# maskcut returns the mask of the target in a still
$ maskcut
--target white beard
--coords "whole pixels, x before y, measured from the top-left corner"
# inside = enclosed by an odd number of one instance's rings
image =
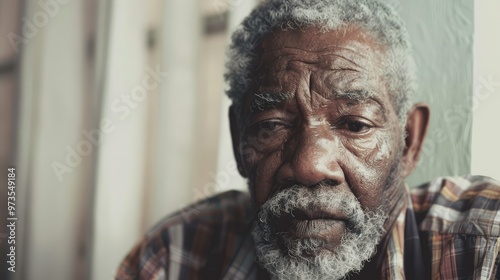
[[[342,279],[352,273],[358,273],[363,267],[366,261],[372,257],[383,233],[383,225],[387,215],[381,210],[376,212],[370,211],[364,212],[360,204],[353,194],[343,193],[334,188],[321,192],[301,186],[293,186],[278,193],[267,201],[261,208],[258,219],[254,225],[252,233],[256,247],[257,254],[260,264],[272,275],[273,279]],[[348,225],[342,237],[341,244],[331,251],[322,249],[324,240],[316,238],[306,238],[298,239],[290,237],[287,233],[277,232],[272,221],[286,213],[291,214],[295,208],[310,209],[315,207],[326,209],[340,209],[348,218]],[[286,250],[279,246],[278,240],[286,246]]]

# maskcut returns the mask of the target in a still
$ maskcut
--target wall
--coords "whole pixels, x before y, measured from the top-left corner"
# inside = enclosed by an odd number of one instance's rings
[[[462,175],[470,173],[470,154],[472,115],[471,109],[474,18],[474,1],[466,0],[448,0],[434,1],[430,0],[414,1],[406,0],[394,3],[405,21],[414,47],[414,55],[419,72],[419,90],[415,102],[423,101],[429,104],[431,108],[431,120],[427,138],[424,145],[423,154],[418,166],[414,173],[407,181],[411,187],[429,181],[438,176],[453,175]]]
[[[475,1],[475,25],[474,48],[474,79],[473,104],[472,109],[473,110],[471,156],[472,154],[471,170],[471,174],[484,175],[500,180],[500,166],[497,161],[500,157],[500,132],[498,122],[500,119],[500,69],[499,65],[500,59],[500,19],[497,12],[500,11],[500,2],[493,0]]]

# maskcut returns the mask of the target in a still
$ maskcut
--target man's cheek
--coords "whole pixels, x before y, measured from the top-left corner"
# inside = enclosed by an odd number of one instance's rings
[[[258,153],[257,149],[252,145],[245,141],[240,144],[239,151],[241,157],[245,165],[245,167],[248,171],[257,161],[259,156]]]
[[[240,154],[247,170],[251,169],[263,159],[277,153],[281,153],[282,149],[283,143],[286,140],[283,135],[275,135],[272,137],[263,133],[259,133],[262,135],[246,135],[245,140],[241,143],[239,148]]]
[[[366,158],[370,153],[374,152],[377,148],[378,143],[377,140],[378,140],[375,136],[371,137],[364,137],[344,136],[340,136],[341,142],[344,149],[353,155],[360,158]]]
[[[392,142],[386,139],[382,138],[377,140],[376,148],[366,155],[366,162],[375,168],[387,171],[390,167],[394,159],[396,152],[399,148],[398,143]]]
[[[344,147],[349,153],[352,156],[359,158],[363,164],[368,165],[376,169],[383,169],[388,167],[388,163],[392,160],[394,153],[398,148],[396,141],[392,141],[393,138],[388,136],[374,134],[373,136],[365,138],[343,138],[342,143]]]
[[[266,158],[267,154],[253,145],[247,144],[249,145],[245,145],[240,149],[240,153],[242,157],[244,165],[247,171],[251,173],[252,172],[256,175],[258,167],[262,164],[262,161]]]
[[[248,133],[245,137],[245,143],[249,146],[253,148],[257,152],[263,154],[267,154],[272,152],[280,148],[287,139],[290,132],[286,129],[281,129],[278,131],[270,131],[262,130],[255,132]]]
[[[362,172],[360,172],[364,174],[358,174],[359,181],[357,181],[355,186],[351,186],[352,191],[357,198],[364,209],[375,210],[379,207],[380,203],[380,197],[382,196],[383,182],[378,176],[372,176],[377,173],[371,172]]]
[[[282,164],[281,159],[281,154],[279,150],[275,152],[261,158],[253,167],[252,173],[254,174],[254,185],[257,204],[261,205],[268,200],[273,188],[277,184],[274,180],[279,169]]]
[[[376,209],[379,203],[379,199],[382,194],[384,184],[389,173],[387,164],[375,164],[366,157],[361,157],[350,155],[345,158],[343,169],[351,190],[359,200],[363,207],[372,210]]]

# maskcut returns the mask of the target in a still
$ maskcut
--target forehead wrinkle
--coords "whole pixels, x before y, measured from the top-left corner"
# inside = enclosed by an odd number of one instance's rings
[[[385,111],[384,103],[369,89],[374,85],[370,83],[364,85],[354,85],[352,80],[358,80],[358,75],[362,73],[362,77],[375,78],[369,73],[376,74],[373,68],[379,59],[381,49],[379,45],[373,44],[370,40],[354,38],[344,41],[340,37],[337,42],[332,36],[330,41],[325,44],[315,45],[309,41],[299,42],[295,40],[278,40],[282,37],[267,37],[271,40],[262,45],[258,79],[261,83],[275,85],[277,89],[285,87],[281,82],[291,83],[292,87],[299,86],[294,91],[296,103],[303,103],[297,106],[298,110],[313,107],[313,103],[321,104],[322,102],[315,99],[314,95],[322,96],[326,99],[341,98],[363,101],[370,98]],[[315,82],[311,77],[311,73],[314,77],[316,72],[320,73],[324,71],[330,72],[340,80],[336,83],[324,88],[323,82],[315,81],[322,85],[318,88],[313,86]],[[296,77],[285,81],[275,76],[276,72],[295,73],[302,77],[299,82]]]
[[[365,68],[359,64],[359,63],[354,60],[356,58],[348,58],[347,55],[341,52],[330,52],[328,53],[324,53],[320,55],[320,58],[323,62],[324,60],[330,57],[341,58],[341,61],[339,62],[342,62],[342,60],[345,60],[360,68],[365,70]],[[361,60],[366,59],[366,56],[361,55],[356,53],[354,53],[354,56],[360,56],[361,58]],[[334,64],[340,60],[337,59],[332,59],[331,61],[332,63],[330,64]],[[331,67],[334,69],[335,69],[335,67]]]
[[[275,52],[282,51],[289,54],[306,53],[325,53],[327,54],[332,53],[338,51],[346,51],[351,52],[360,56],[364,58],[368,57],[367,56],[363,54],[358,52],[354,49],[348,47],[344,45],[331,45],[316,49],[315,50],[295,47],[289,46],[283,46],[272,49],[266,48],[263,49],[262,54],[264,57],[267,53],[271,54]]]
[[[338,50],[337,49],[341,51],[347,51],[352,53],[356,55],[366,59],[368,56],[353,49],[349,47],[345,46],[334,46],[335,50],[334,49],[333,51],[331,46],[328,46],[318,50],[321,52],[324,52],[325,54],[329,54],[334,52]],[[351,43],[354,44],[354,43],[355,42]]]
[[[365,69],[357,60],[361,60],[362,61],[368,59],[368,56],[373,56],[377,51],[377,49],[363,42],[351,41],[346,43],[337,45],[329,45],[321,48],[313,49],[307,49],[307,45],[303,48],[290,46],[281,46],[271,49],[264,47],[261,54],[260,66],[271,64],[277,60],[282,59],[286,59],[291,56],[297,56],[292,60],[302,60],[307,63],[323,63],[328,56],[333,56],[347,61],[360,68]],[[366,54],[356,49],[357,48],[372,54]],[[339,60],[337,59],[332,59],[333,64]],[[283,52],[283,54],[276,55],[275,52]],[[330,68],[335,69],[335,67],[331,67]]]
[[[282,54],[269,58],[263,57],[260,64],[256,69],[262,69],[262,68],[273,71],[288,70],[296,67],[290,66],[294,64],[303,64],[310,65],[318,69],[336,71],[343,70],[356,72],[360,72],[360,70],[366,70],[366,67],[360,63],[355,61],[355,58],[350,58],[341,53],[329,52],[331,53],[310,53],[302,55],[303,54]]]

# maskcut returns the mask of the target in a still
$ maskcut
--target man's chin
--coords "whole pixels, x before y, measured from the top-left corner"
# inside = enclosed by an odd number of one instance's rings
[[[273,279],[341,279],[348,274],[353,272],[357,272],[361,270],[365,261],[369,259],[375,251],[376,244],[378,243],[379,236],[371,240],[360,240],[359,235],[351,232],[345,235],[340,234],[332,240],[331,236],[327,239],[307,236],[300,238],[292,237],[286,233],[280,233],[278,236],[273,234],[271,239],[266,238],[267,234],[259,230],[257,225],[253,232],[254,239],[257,251],[257,255],[261,264],[267,271],[273,275]]]
[[[350,273],[359,272],[363,267],[365,262],[372,257],[383,232],[383,225],[387,215],[381,210],[376,212],[364,211],[356,198],[351,194],[332,189],[318,193],[312,193],[309,189],[298,186],[288,188],[274,195],[262,206],[252,231],[257,255],[261,265],[277,279],[341,279]]]
[[[291,257],[294,257],[298,259],[307,259],[312,264],[316,258],[326,257],[334,252],[338,248],[339,244],[334,245],[326,243],[322,240],[314,238],[315,239],[307,238],[303,238],[301,239],[295,239],[291,242],[296,242],[302,244],[307,243],[311,243],[315,241],[319,241],[319,245],[312,248],[303,248],[294,252],[289,248],[288,248],[280,242],[280,248],[282,255],[287,255]]]

